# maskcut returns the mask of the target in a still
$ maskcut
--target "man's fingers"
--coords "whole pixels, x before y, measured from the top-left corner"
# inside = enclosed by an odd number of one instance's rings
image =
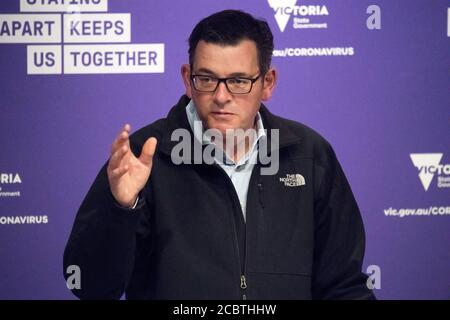
[[[121,149],[116,150],[110,158],[109,163],[110,168],[112,168],[114,169],[119,166],[122,160],[127,153],[128,149],[129,150],[127,146],[125,145],[120,148]]]
[[[153,156],[155,152],[157,143],[157,139],[153,137],[147,139],[142,149],[141,156],[140,154],[139,160],[144,164],[148,166],[151,165]]]
[[[128,132],[129,134],[131,131],[131,125],[129,124],[125,124],[123,128],[123,130]]]
[[[127,131],[122,131],[117,137],[114,141],[112,145],[111,153],[113,153],[123,146],[127,144],[129,137],[129,135]]]
[[[127,145],[129,148],[129,134],[131,130],[131,126],[128,124],[126,124],[122,129],[119,134],[114,141],[112,145],[111,154],[113,154],[120,148],[124,145]]]
[[[110,175],[112,179],[116,179],[120,177],[125,174],[129,170],[129,166],[127,165],[124,166],[116,168],[110,172]]]

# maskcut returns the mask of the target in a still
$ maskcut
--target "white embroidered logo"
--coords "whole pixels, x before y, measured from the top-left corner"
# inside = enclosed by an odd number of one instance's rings
[[[286,177],[280,177],[280,182],[283,182],[286,187],[297,187],[302,186],[306,184],[305,179],[301,174],[286,174]]]

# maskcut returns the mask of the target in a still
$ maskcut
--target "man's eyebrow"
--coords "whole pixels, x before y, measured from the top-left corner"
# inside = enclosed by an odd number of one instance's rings
[[[235,72],[237,73],[233,73],[228,76],[232,77],[242,77],[251,78],[248,74],[240,72]]]
[[[217,77],[217,75],[212,71],[206,68],[200,68],[194,73],[201,73]],[[251,77],[247,74],[242,72],[236,72],[226,76],[229,77],[244,77],[249,78]]]
[[[206,68],[202,68],[198,69],[195,73],[202,73],[210,75],[215,76],[215,73],[212,71]]]

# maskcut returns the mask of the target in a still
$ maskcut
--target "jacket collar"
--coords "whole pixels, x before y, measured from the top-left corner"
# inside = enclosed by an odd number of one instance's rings
[[[170,156],[172,148],[179,142],[175,141],[171,141],[172,132],[176,129],[182,128],[187,130],[194,136],[188,121],[185,108],[191,99],[185,95],[183,95],[175,106],[172,107],[167,116],[166,126],[164,130],[160,145],[160,150]],[[271,129],[279,129],[279,149],[295,144],[299,143],[302,138],[289,129],[281,118],[272,114],[262,103],[259,112],[260,112],[264,126],[267,131],[268,146],[271,146],[271,137],[272,139]]]

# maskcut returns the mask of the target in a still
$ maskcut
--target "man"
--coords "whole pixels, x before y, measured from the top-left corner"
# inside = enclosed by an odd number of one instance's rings
[[[209,16],[197,24],[189,38],[189,63],[180,69],[187,92],[170,111],[167,118],[161,119],[130,136],[130,126],[126,124],[113,144],[110,159],[100,172],[80,208],[64,254],[64,271],[73,264],[81,269],[81,288],[71,290],[80,298],[118,299],[125,292],[128,299],[372,299],[373,295],[366,285],[367,277],[361,271],[365,242],[364,229],[359,211],[349,185],[330,145],[315,132],[303,125],[271,114],[261,102],[270,99],[275,86],[277,73],[270,65],[274,39],[267,23],[241,11],[227,10]],[[213,162],[195,161],[195,150],[203,152],[213,145]],[[180,150],[180,129],[194,137],[186,149]],[[263,173],[270,164],[260,159],[274,159],[276,172]],[[254,133],[246,135],[226,135],[240,130]],[[200,135],[195,133],[201,123]],[[213,130],[209,136],[201,133]]]

